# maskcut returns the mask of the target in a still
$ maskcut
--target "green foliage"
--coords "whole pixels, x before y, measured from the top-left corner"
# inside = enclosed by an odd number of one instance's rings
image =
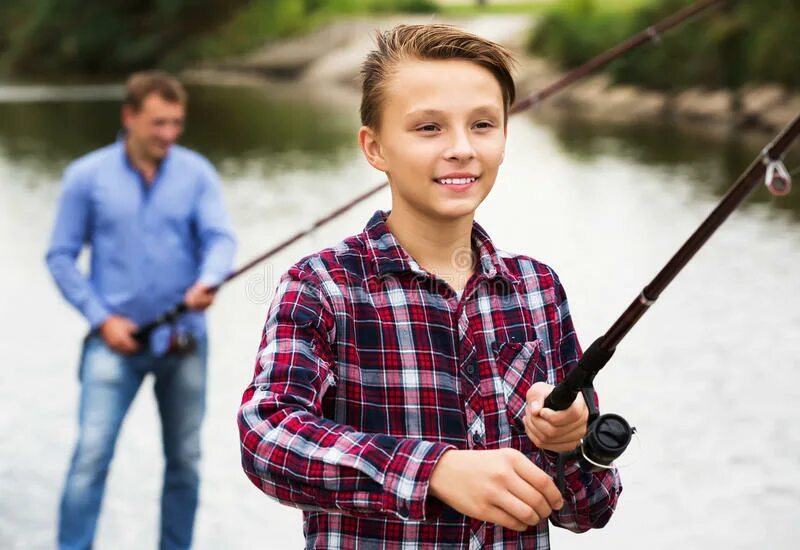
[[[0,61],[17,73],[76,74],[112,74],[156,66],[176,68],[192,60],[242,53],[269,40],[305,31],[325,20],[343,13],[429,12],[437,10],[433,0],[119,0],[115,2],[104,0],[0,0]]]
[[[29,73],[75,72],[80,73],[117,73],[157,64],[165,53],[175,48],[189,37],[210,31],[230,16],[248,0],[123,0],[114,3],[97,0],[3,0],[17,7],[17,13],[21,13],[25,5],[25,15],[18,29],[11,33],[4,57],[15,71]]]
[[[630,52],[609,66],[608,71],[616,82],[631,83],[661,90],[671,90],[694,86],[735,88],[750,82],[776,82],[791,87],[800,87],[800,36],[797,23],[800,19],[800,0],[762,0],[758,2],[734,1],[690,21],[668,32],[659,43]],[[691,3],[686,0],[667,0],[646,3],[635,9],[609,11],[600,0],[568,0],[561,3],[547,15],[529,43],[531,51],[552,58],[565,68],[575,66]]]
[[[215,31],[186,42],[182,47],[164,59],[169,65],[182,65],[188,61],[202,59],[217,59],[245,53],[276,39],[306,32],[323,23],[339,16],[394,12],[428,12],[436,10],[436,4],[429,0],[251,0],[248,5],[239,10],[231,20]]]

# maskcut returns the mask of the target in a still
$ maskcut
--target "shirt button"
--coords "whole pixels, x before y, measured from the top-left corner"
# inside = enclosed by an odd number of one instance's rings
[[[478,433],[477,433],[473,435],[473,439],[474,443],[478,445],[482,445],[483,443],[483,438],[482,434]]]
[[[407,518],[409,515],[409,510],[406,505],[402,505],[399,509],[399,513],[402,517]]]
[[[468,375],[472,376],[475,374],[476,370],[476,366],[475,362],[470,362],[466,367],[466,371]]]

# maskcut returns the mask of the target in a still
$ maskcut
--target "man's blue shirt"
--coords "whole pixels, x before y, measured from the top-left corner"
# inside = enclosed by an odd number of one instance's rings
[[[62,193],[46,261],[61,292],[87,319],[92,328],[96,328],[111,314],[123,315],[141,326],[182,301],[185,291],[197,281],[210,285],[219,284],[230,271],[235,249],[235,243],[229,219],[224,209],[218,175],[209,161],[192,150],[173,145],[161,163],[154,181],[149,186],[129,161],[123,139],[72,162],[64,172]],[[202,337],[206,331],[204,313],[191,311],[178,321],[178,328]],[[85,244],[91,246],[91,263],[88,278],[77,269],[76,260]],[[166,350],[170,327],[154,332],[150,345],[155,353]]]

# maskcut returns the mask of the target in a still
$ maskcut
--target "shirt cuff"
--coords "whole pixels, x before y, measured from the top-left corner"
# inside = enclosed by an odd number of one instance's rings
[[[90,325],[91,329],[97,329],[111,315],[110,311],[96,300],[90,299],[85,305],[83,309],[83,313]]]
[[[222,273],[204,272],[197,280],[197,282],[207,287],[215,287],[220,285],[224,281],[228,274],[229,273]]]
[[[425,521],[434,510],[428,507],[428,495],[431,475],[438,461],[445,452],[457,448],[449,444],[419,440],[407,439],[402,441],[389,463],[389,467],[384,480],[384,487],[389,500],[384,508],[404,520]]]

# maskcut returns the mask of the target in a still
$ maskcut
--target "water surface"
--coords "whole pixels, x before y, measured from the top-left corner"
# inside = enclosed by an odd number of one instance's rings
[[[621,344],[613,362],[596,379],[604,410],[621,413],[639,428],[638,436],[620,461],[625,489],[616,515],[606,529],[578,536],[553,529],[553,546],[560,549],[793,548],[800,534],[800,434],[796,404],[800,398],[800,284],[800,191],[779,201],[760,188],[746,206],[735,213]],[[494,191],[477,215],[501,248],[534,256],[556,268],[567,289],[576,325],[585,345],[602,333],[693,231],[770,137],[757,135],[719,137],[664,125],[608,126],[572,120],[546,120],[524,115],[512,119],[507,156]],[[114,139],[119,126],[117,96],[104,87],[101,92],[77,94],[48,89],[44,99],[0,102],[0,246],[6,259],[0,280],[5,295],[0,306],[0,355],[5,358],[4,384],[0,385],[2,452],[0,459],[0,546],[4,548],[52,548],[58,497],[75,435],[78,393],[76,366],[84,321],[62,301],[45,270],[43,258],[57,199],[60,173],[70,160]],[[223,174],[225,198],[240,240],[239,262],[245,262],[381,180],[356,150],[357,104],[309,102],[307,90],[193,87],[185,144],[207,154]],[[373,211],[390,205],[386,190],[226,287],[211,313],[212,342],[201,501],[196,532],[197,549],[301,548],[300,513],[272,502],[249,483],[240,469],[235,415],[242,391],[251,376],[265,312],[278,277],[294,260],[360,230]],[[124,426],[112,468],[97,540],[99,548],[136,549],[155,545],[161,473],[158,420],[150,382],[143,387]],[[9,98],[15,90],[0,87]]]

